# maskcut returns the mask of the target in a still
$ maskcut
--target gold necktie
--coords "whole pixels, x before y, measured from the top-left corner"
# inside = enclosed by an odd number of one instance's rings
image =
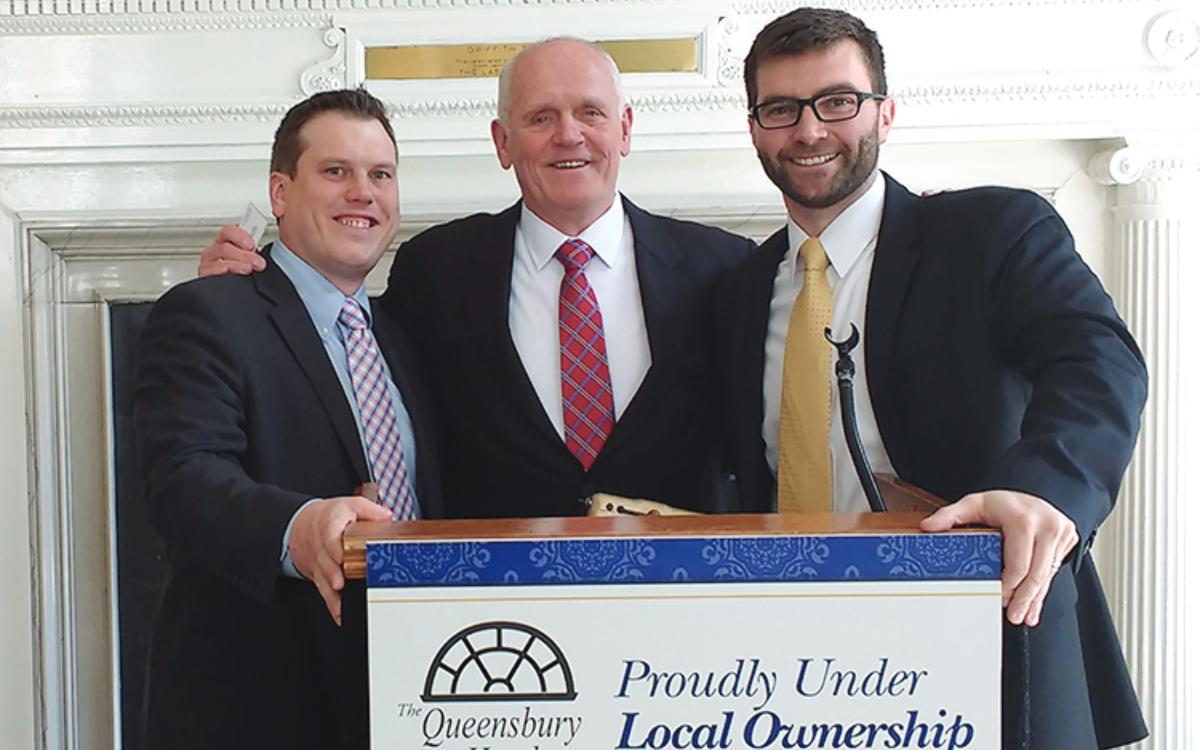
[[[780,512],[818,512],[831,510],[831,472],[829,438],[831,406],[830,374],[832,349],[824,337],[824,330],[832,325],[832,293],[826,273],[829,261],[819,239],[810,238],[801,245],[799,252],[805,264],[803,286],[795,301],[789,322],[785,348],[780,417],[780,435],[777,479],[778,489],[778,508]]]

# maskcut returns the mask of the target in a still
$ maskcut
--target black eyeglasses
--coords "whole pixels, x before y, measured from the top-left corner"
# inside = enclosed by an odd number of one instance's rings
[[[794,126],[800,121],[805,107],[811,106],[817,119],[825,123],[851,120],[858,116],[864,101],[871,100],[883,101],[888,97],[883,95],[865,92],[850,91],[824,94],[810,99],[787,98],[783,97],[770,100],[756,105],[750,109],[750,115],[762,129],[780,129]]]

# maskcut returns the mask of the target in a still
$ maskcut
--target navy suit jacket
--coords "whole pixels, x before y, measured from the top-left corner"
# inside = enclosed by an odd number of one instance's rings
[[[311,498],[349,495],[370,477],[351,407],[303,303],[288,279],[264,251],[269,266],[259,274],[198,279],[173,287],[155,304],[142,333],[136,374],[134,416],[143,453],[152,517],[169,548],[168,574],[149,656],[147,703],[147,748],[363,748],[367,746],[365,600],[361,586],[349,585],[343,597],[343,628],[335,627],[313,583],[285,577],[280,572],[281,543],[286,526],[299,507]],[[425,517],[441,515],[434,423],[406,335],[375,306],[373,330],[413,422],[417,443],[417,492]]]
[[[1074,521],[1082,543],[1052,585],[1040,625],[1025,634],[1006,625],[1005,669],[1006,747],[1016,747],[1014,720],[1024,678],[1014,661],[1028,637],[1032,747],[1054,750],[1116,746],[1142,737],[1146,731],[1088,550],[1113,503],[1136,438],[1147,378],[1142,356],[1100,284],[1075,251],[1069,231],[1050,205],[1031,192],[987,187],[918,198],[886,175],[886,199],[867,298],[864,347],[856,359],[866,371],[870,399],[888,455],[899,476],[948,500],[991,487],[1018,490],[1046,499]],[[775,272],[788,247],[785,229],[768,239],[753,257],[724,282],[718,296],[717,338],[727,456],[736,475],[740,510],[761,512],[775,509],[775,481],[764,459],[762,390],[766,330]]]
[[[716,279],[751,253],[752,242],[717,229],[649,214],[625,199],[624,208],[633,231],[635,259],[653,365],[589,471],[585,471],[551,424],[523,367],[507,326],[515,234],[520,214],[519,203],[499,214],[478,214],[429,229],[402,245],[396,258],[382,304],[401,319],[415,339],[440,418],[446,514],[453,517],[571,516],[586,512],[581,500],[597,491],[652,499],[698,510],[722,510],[725,502],[719,491],[713,379],[706,322]]]

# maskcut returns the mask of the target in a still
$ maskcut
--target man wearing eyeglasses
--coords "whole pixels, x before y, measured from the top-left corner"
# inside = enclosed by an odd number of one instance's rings
[[[1114,747],[1147,735],[1088,549],[1111,505],[1133,448],[1147,385],[1141,355],[1097,279],[1078,256],[1066,226],[1050,205],[1030,192],[987,187],[920,198],[877,169],[878,149],[892,127],[897,104],[888,97],[882,52],[875,34],[850,14],[833,10],[800,9],[776,19],[759,33],[744,64],[751,136],[764,169],[783,194],[789,222],[720,288],[717,339],[724,414],[742,511],[867,511],[840,428],[839,405],[832,392],[832,350],[824,339],[825,327],[843,339],[854,325],[864,334],[864,348],[857,351],[857,410],[863,441],[875,471],[894,474],[954,502],[923,522],[928,532],[974,523],[999,528],[1004,538],[1002,594],[1006,607],[1004,667],[1004,747],[1049,750]]]

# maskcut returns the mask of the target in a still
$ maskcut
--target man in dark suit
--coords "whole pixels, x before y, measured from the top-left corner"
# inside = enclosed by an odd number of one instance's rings
[[[552,516],[583,514],[583,499],[598,491],[652,499],[699,510],[722,509],[712,404],[715,400],[704,325],[715,279],[751,253],[751,242],[719,230],[648,214],[615,192],[620,161],[629,151],[633,112],[622,96],[620,76],[611,59],[597,47],[576,39],[554,39],[529,47],[509,62],[500,76],[498,116],[491,129],[501,166],[515,170],[523,200],[498,215],[479,214],[427,230],[400,247],[381,304],[404,322],[416,341],[441,421],[443,477],[447,515],[459,517]],[[241,232],[227,226],[202,256],[201,273],[253,271],[259,263]],[[577,267],[566,249],[584,254]]]
[[[364,594],[361,587],[345,590],[341,570],[341,533],[351,521],[440,515],[436,443],[425,394],[406,335],[368,302],[362,282],[394,238],[398,219],[395,141],[382,104],[362,90],[322,93],[292,107],[277,130],[272,156],[270,194],[281,240],[262,252],[266,267],[259,275],[200,279],[172,288],[157,302],[146,323],[139,352],[134,413],[144,455],[152,517],[169,545],[169,570],[150,654],[147,700],[147,748],[366,748],[368,732]],[[355,495],[357,487],[372,480],[379,486],[379,504]]]
[[[886,139],[894,116],[878,40],[858,19],[840,11],[801,9],[778,18],[760,32],[745,62],[751,133],[765,171],[782,191],[790,222],[722,284],[718,299],[722,401],[742,511],[804,508],[812,498],[835,510],[865,511],[831,397],[832,348],[796,359],[808,336],[830,325],[840,339],[854,324],[863,331],[865,354],[859,361],[856,392],[863,437],[872,464],[955,502],[922,523],[929,532],[975,522],[1000,529],[1004,539],[1002,594],[1007,607],[1004,661],[1004,746],[1057,750],[1114,747],[1147,734],[1088,549],[1111,506],[1134,444],[1147,378],[1139,352],[1100,284],[1076,253],[1064,222],[1042,198],[1027,192],[989,187],[919,198],[877,169],[878,145]]]

